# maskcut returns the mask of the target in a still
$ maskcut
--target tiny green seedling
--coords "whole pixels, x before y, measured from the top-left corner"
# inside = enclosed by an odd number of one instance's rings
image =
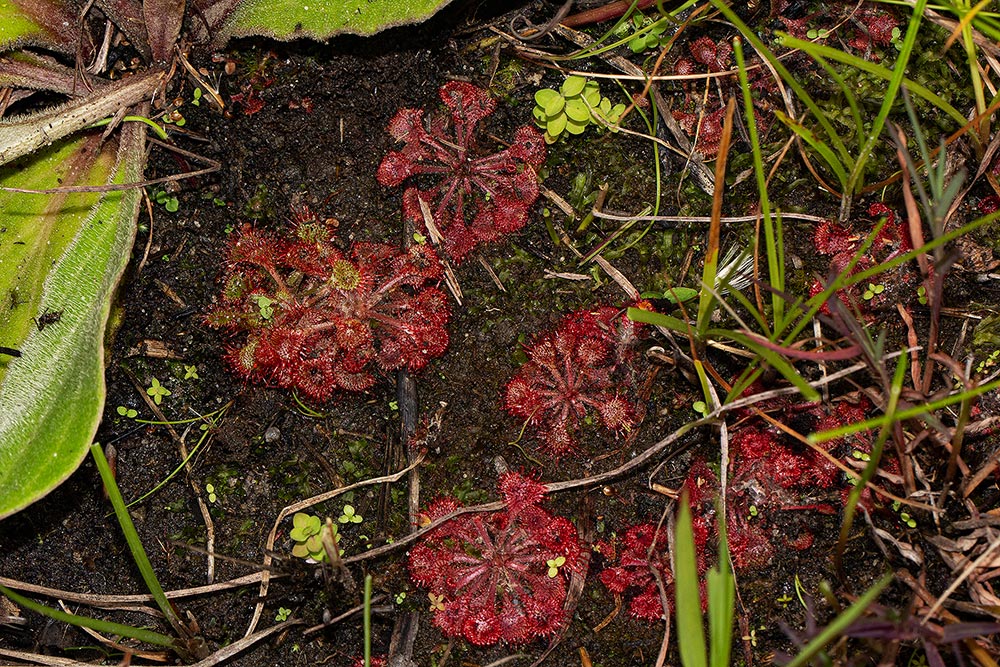
[[[428,595],[430,603],[429,611],[433,612],[438,611],[444,611],[444,595],[438,595],[433,593],[429,593]]]
[[[267,320],[273,316],[274,312],[274,307],[275,301],[264,295],[254,295],[253,298],[257,305],[259,313],[262,319]]]
[[[137,410],[125,406],[119,405],[116,409],[117,414],[124,417],[131,419],[136,418],[138,414]]]
[[[184,377],[185,380],[192,379],[196,380],[200,378],[198,374],[197,367],[196,365],[185,365],[184,368],[185,372]]]
[[[401,591],[394,596],[395,603],[398,605],[403,603],[407,597],[407,593],[405,591]]]
[[[977,364],[976,371],[978,373],[982,373],[996,365],[998,360],[1000,357],[1000,349],[993,351],[987,358],[982,360]]]
[[[556,558],[547,560],[546,563],[548,567],[547,574],[549,578],[555,578],[559,573],[559,569],[566,563],[566,559],[563,555]]]
[[[629,48],[636,54],[649,50],[658,49],[666,45],[672,35],[666,34],[667,22],[664,18],[653,22],[651,18],[639,13],[635,13],[631,20],[633,36],[628,42]],[[623,32],[629,28],[626,23],[619,32]]]
[[[278,622],[284,622],[289,618],[291,614],[291,609],[280,607],[276,614],[275,619]]]
[[[883,293],[885,289],[885,284],[879,284],[869,283],[867,288],[863,294],[863,299],[867,301],[871,300],[876,296]]]
[[[163,190],[158,190],[153,193],[153,198],[156,203],[163,206],[169,212],[177,212],[179,209],[179,201],[177,197],[170,194]]]
[[[755,518],[759,515],[759,511],[757,507],[757,506],[752,504],[749,508],[749,519],[751,519]]]
[[[695,401],[692,405],[692,409],[697,413],[703,416],[707,416],[709,412],[709,408],[705,401]]]
[[[205,489],[208,495],[208,499],[210,503],[214,503],[219,499],[215,491],[215,488],[213,484],[209,483],[210,484],[206,484]]]
[[[338,518],[338,522],[342,524],[353,523],[357,524],[363,522],[363,516],[356,514],[355,509],[352,505],[345,505],[341,514]]]
[[[154,377],[151,382],[151,386],[146,389],[146,393],[151,397],[156,405],[160,405],[164,396],[169,396],[173,393],[161,385],[158,379]]]
[[[922,285],[917,288],[917,300],[920,305],[927,305],[928,301],[926,287]]]
[[[293,527],[289,534],[294,543],[291,552],[293,556],[312,562],[324,562],[328,559],[322,541],[322,533],[325,527],[322,520],[317,516],[299,512],[293,516]],[[334,544],[338,544],[340,539],[336,526],[332,522],[329,526],[332,531]]]
[[[782,608],[787,608],[789,603],[793,600],[793,597],[787,593],[784,593],[776,599],[776,602],[782,606]]]
[[[203,95],[202,90],[198,87],[196,87],[193,92],[193,98],[191,102],[192,106],[200,106],[201,99]]]
[[[870,461],[870,455],[867,453],[857,449],[853,449],[851,453],[852,458],[859,461],[868,462]]]

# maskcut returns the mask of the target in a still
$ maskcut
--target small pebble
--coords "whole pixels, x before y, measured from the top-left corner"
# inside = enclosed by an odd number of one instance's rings
[[[271,426],[266,429],[264,436],[265,442],[269,443],[273,443],[279,440],[281,435],[280,431],[277,427]]]

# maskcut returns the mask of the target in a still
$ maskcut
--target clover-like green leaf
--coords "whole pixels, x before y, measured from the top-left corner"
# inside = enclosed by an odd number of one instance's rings
[[[579,76],[573,75],[566,78],[561,87],[561,92],[564,97],[573,97],[579,95],[584,89],[588,82],[586,78]]]
[[[567,115],[561,114],[550,119],[549,120],[546,125],[546,132],[553,137],[557,137],[567,128]]]
[[[573,98],[566,101],[565,110],[565,114],[570,120],[585,124],[589,123],[591,119],[590,111],[585,102],[580,98]]]

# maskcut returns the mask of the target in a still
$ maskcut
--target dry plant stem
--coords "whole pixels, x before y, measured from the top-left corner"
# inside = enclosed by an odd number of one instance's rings
[[[632,0],[618,0],[602,6],[580,12],[567,17],[562,21],[562,25],[569,27],[576,27],[610,20],[623,16],[632,4]],[[654,4],[657,0],[637,0],[635,10],[638,11],[647,8]]]
[[[643,221],[698,224],[711,222],[711,216],[659,216],[616,214],[604,212],[595,212],[594,217],[617,221]],[[783,220],[797,220],[820,223],[827,222],[828,218],[806,214],[790,212],[781,212],[780,214]],[[741,216],[720,216],[720,221],[724,223],[737,223],[754,222],[763,218],[761,214]],[[771,215],[772,220],[777,219],[778,213],[774,211]]]
[[[329,627],[363,610],[365,605],[360,604],[323,623],[307,628],[303,631],[303,635],[307,636]],[[384,599],[385,595],[379,595],[372,598],[371,603],[373,605]]]
[[[0,186],[0,191],[14,192],[29,194],[45,194],[87,192],[107,192],[122,191],[169,182],[174,182],[213,173],[221,168],[221,163],[211,159],[147,136],[146,141],[152,144],[158,145],[182,156],[187,157],[208,165],[206,168],[180,174],[171,175],[159,178],[129,183],[87,186],[63,186],[45,189],[13,188]]]
[[[91,629],[85,626],[81,626],[78,628],[103,645],[126,654],[157,662],[166,662],[170,659],[172,654],[164,651],[159,651],[155,652],[139,650],[134,647],[126,646],[114,641]],[[75,615],[64,603],[61,599],[58,603],[62,610],[68,614]]]
[[[658,568],[653,566],[651,558],[656,539],[656,534],[646,554],[650,572],[654,578],[660,597],[664,621],[664,631],[655,667],[662,667],[665,663],[669,649],[671,633],[671,619],[669,601],[662,576]],[[673,508],[674,502],[668,502],[664,508],[657,526],[657,533],[663,526],[664,521],[668,522],[667,533],[668,547],[672,555],[674,551],[673,537],[675,533]],[[722,421],[723,427],[726,422]]]
[[[93,667],[93,663],[86,663],[59,657],[11,650],[0,648],[0,656],[14,659],[29,663],[54,667]]]
[[[897,580],[901,581],[909,586],[925,605],[932,605],[935,598],[920,581],[914,578],[908,570],[901,568],[895,572]],[[964,639],[965,646],[983,667],[997,667],[997,664],[984,648],[977,643],[974,638]],[[956,623],[961,622],[959,618],[946,609],[938,609],[937,614],[948,623]],[[982,613],[979,609],[975,613]]]
[[[0,164],[4,164],[33,152],[107,117],[112,116],[121,108],[126,108],[150,99],[156,95],[166,80],[164,71],[157,69],[112,83],[101,89],[98,94],[74,100],[44,112],[0,122]]]
[[[920,622],[926,624],[931,617],[937,612],[944,603],[961,585],[964,581],[993,557],[995,551],[1000,550],[1000,536],[995,536],[993,541],[983,553],[973,561],[968,564],[959,575],[933,603]]]
[[[291,619],[264,629],[254,634],[246,636],[230,644],[189,667],[213,667],[224,662],[245,650],[251,646],[275,633],[281,632],[293,626],[305,624],[301,620]]]
[[[343,487],[331,490],[285,507],[279,513],[266,540],[263,567],[269,568],[273,560],[272,553],[277,532],[283,519],[294,513],[343,494],[349,491],[371,485],[396,482],[422,463],[425,457],[425,452],[421,452],[409,466],[393,474],[365,480]],[[265,569],[261,574],[259,595],[260,599],[255,608],[253,616],[244,637],[246,638],[252,635],[261,617],[267,594],[270,576],[269,570]],[[345,565],[360,559],[356,556],[341,559]],[[412,541],[412,539],[405,539],[386,546],[391,546]],[[368,551],[366,555],[371,555],[386,547],[381,547]],[[502,507],[502,503],[495,503],[495,509]],[[411,537],[419,533],[411,533]]]

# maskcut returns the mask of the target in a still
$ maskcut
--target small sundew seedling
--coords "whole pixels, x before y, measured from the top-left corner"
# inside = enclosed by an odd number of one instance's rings
[[[353,523],[357,524],[363,522],[363,516],[356,514],[354,506],[349,505],[345,505],[341,514],[338,518],[338,522],[342,524]]]
[[[125,406],[119,405],[116,409],[117,414],[124,417],[131,419],[136,418],[138,414],[137,410]]]
[[[916,528],[918,522],[906,512],[900,512],[900,519],[910,528]]]
[[[407,594],[405,591],[401,591],[394,596],[395,603],[398,605],[403,603],[407,596]]]
[[[556,558],[545,561],[548,568],[547,574],[549,578],[554,578],[559,575],[559,570],[566,562],[565,556],[559,556]]]
[[[439,595],[432,592],[428,594],[430,605],[428,610],[432,612],[439,611],[444,611],[444,594]]]
[[[196,87],[193,92],[193,97],[191,103],[194,106],[200,106],[201,99],[203,95],[202,90]]]
[[[993,351],[987,358],[979,362],[976,368],[976,372],[980,374],[991,368],[997,364],[998,359],[1000,359],[1000,349]]]
[[[197,365],[185,365],[184,368],[185,372],[184,377],[185,380],[191,379],[195,380],[200,379],[197,369]]]
[[[692,404],[692,408],[695,412],[704,416],[708,414],[709,410],[707,404],[703,401],[697,401]]]
[[[158,204],[164,206],[165,210],[172,213],[179,211],[179,201],[177,197],[170,194],[163,190],[158,190],[154,192],[153,197],[154,201]]]
[[[860,450],[855,449],[851,453],[852,458],[861,461],[866,462],[870,461],[870,455]]]
[[[257,305],[258,311],[262,319],[268,320],[274,315],[274,307],[275,301],[264,295],[256,295],[252,297]]]
[[[756,505],[750,505],[749,510],[749,519],[753,519],[759,515],[759,511]]]
[[[206,484],[205,489],[208,495],[208,499],[210,503],[214,503],[218,500],[218,496],[215,492],[215,488],[213,484],[209,483],[210,484]]]
[[[928,303],[926,288],[925,286],[919,286],[917,290],[917,297],[919,305],[927,305]]]
[[[146,393],[151,397],[156,405],[160,405],[164,396],[169,396],[173,393],[161,385],[158,379],[154,377],[151,382],[151,386],[146,389]]]
[[[782,608],[787,608],[788,604],[793,600],[792,596],[787,593],[784,593],[776,599],[776,602],[782,606]]]
[[[883,293],[885,289],[885,284],[879,284],[869,283],[867,288],[862,295],[864,300],[869,301],[873,299],[876,296]]]
[[[289,618],[291,614],[291,610],[280,606],[274,619],[278,622],[284,622]]]

